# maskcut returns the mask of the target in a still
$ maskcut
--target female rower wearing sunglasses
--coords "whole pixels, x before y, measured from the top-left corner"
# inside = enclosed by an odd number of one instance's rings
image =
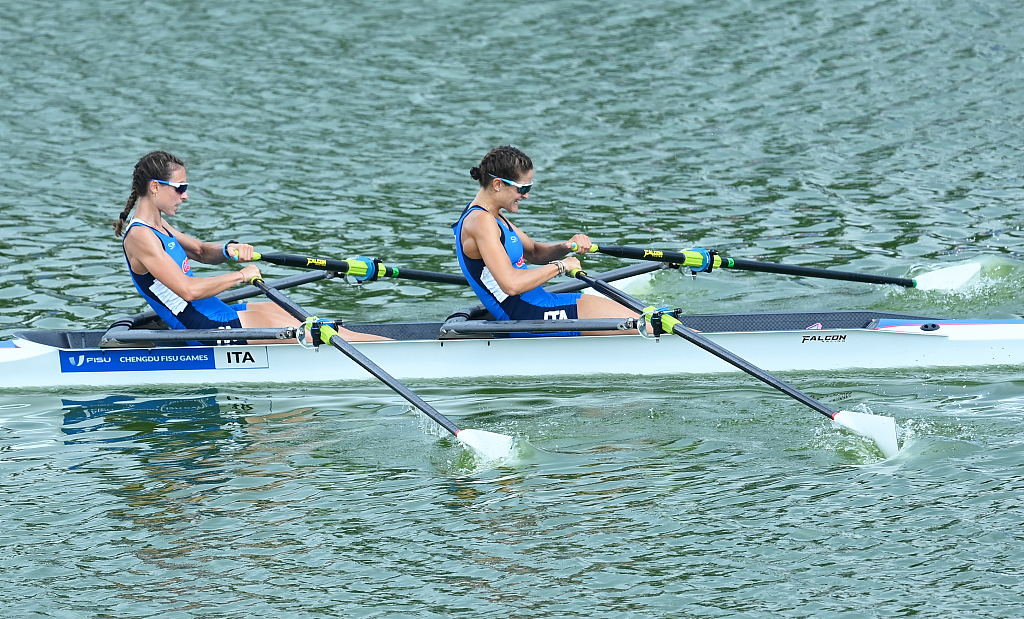
[[[173,228],[164,218],[175,215],[183,201],[188,200],[185,164],[168,152],[156,151],[146,155],[135,165],[131,192],[124,210],[113,224],[115,235],[123,238],[123,248],[136,288],[167,325],[174,329],[271,328],[298,326],[298,321],[274,303],[264,302],[227,305],[215,295],[261,275],[258,267],[250,264],[237,271],[206,277],[195,277],[190,267],[190,260],[210,264],[223,263],[235,254],[240,261],[252,261],[254,249],[251,245],[232,241],[224,243],[202,242]],[[339,333],[347,340],[368,340],[381,338],[338,328]],[[129,220],[133,207],[136,215]]]
[[[586,254],[593,244],[587,235],[577,233],[569,241],[549,243],[536,242],[509,221],[501,212],[517,213],[521,200],[528,199],[534,176],[532,161],[525,153],[511,146],[501,146],[490,151],[477,166],[470,170],[470,176],[481,185],[478,193],[453,226],[456,240],[456,251],[459,264],[474,291],[493,316],[499,320],[551,320],[585,318],[624,318],[637,316],[609,298],[571,293],[551,294],[541,287],[549,280],[582,266],[575,256],[566,257],[575,242],[579,254]],[[526,262],[543,266],[528,270]],[[563,332],[556,335],[578,335],[578,332]]]

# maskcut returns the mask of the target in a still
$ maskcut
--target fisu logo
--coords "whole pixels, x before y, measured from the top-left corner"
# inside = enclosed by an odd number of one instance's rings
[[[111,363],[112,359],[105,356],[93,356],[87,357],[83,354],[76,356],[69,356],[67,360],[70,365],[76,367],[83,367],[87,364],[106,363]]]

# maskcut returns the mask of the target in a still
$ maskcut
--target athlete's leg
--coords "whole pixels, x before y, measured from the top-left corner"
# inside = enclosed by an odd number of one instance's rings
[[[279,306],[273,303],[265,302],[258,302],[254,303],[247,303],[245,309],[238,312],[244,328],[268,328],[292,326],[298,326],[299,322]]]
[[[608,298],[590,295],[582,295],[577,302],[577,311],[579,319],[612,318],[638,318],[637,314],[624,307],[620,304]],[[583,332],[584,335],[611,335],[638,334],[636,329],[627,331],[607,331]]]
[[[297,327],[300,322],[274,303],[264,302],[259,303],[248,303],[246,309],[238,312],[239,318],[243,327],[248,328],[258,328]],[[356,332],[343,328],[338,328],[338,334],[347,341],[376,341],[389,339],[384,337]]]
[[[639,316],[616,302],[606,297],[601,297],[590,295],[582,295],[577,304],[578,318],[624,318],[629,317],[638,318]],[[633,334],[637,334],[638,330],[631,330],[620,332],[616,331],[608,332],[585,332],[586,335]]]
[[[617,302],[605,297],[589,295],[582,295],[577,302],[577,309],[579,318],[585,318],[589,319],[600,318],[617,318],[638,317],[638,314],[634,313]]]

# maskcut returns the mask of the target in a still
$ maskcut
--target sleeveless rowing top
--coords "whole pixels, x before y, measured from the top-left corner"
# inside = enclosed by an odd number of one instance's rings
[[[214,297],[187,302],[154,277],[151,273],[138,274],[131,270],[131,265],[129,260],[129,271],[136,288],[166,324],[173,329],[185,329],[210,328],[211,321],[226,324],[238,319],[237,310],[229,306],[219,299]],[[137,226],[147,228],[155,234],[162,244],[165,252],[169,255],[187,276],[194,277],[189,265],[188,256],[175,237],[153,227],[140,219],[132,219],[125,232],[125,238],[130,229]]]
[[[474,210],[487,211],[481,207],[470,203],[453,226],[456,252],[459,265],[471,287],[484,305],[497,320],[531,320],[537,318],[536,312],[537,308],[550,308],[568,305],[574,307],[579,295],[575,293],[552,294],[541,287],[516,295],[509,295],[502,290],[482,259],[472,259],[464,254],[461,233],[465,218]],[[500,231],[502,244],[514,268],[527,269],[522,242],[509,222],[503,216],[496,219]]]

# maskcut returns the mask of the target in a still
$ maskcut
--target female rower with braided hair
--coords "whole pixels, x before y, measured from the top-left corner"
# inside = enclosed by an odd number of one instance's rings
[[[637,316],[611,299],[574,293],[551,294],[541,287],[546,281],[582,266],[575,256],[565,258],[575,243],[579,254],[586,254],[593,244],[587,235],[577,233],[569,241],[549,243],[536,242],[509,221],[501,212],[517,213],[521,200],[528,199],[534,176],[532,160],[522,151],[511,146],[500,146],[490,151],[477,166],[470,169],[470,176],[479,183],[479,191],[454,226],[456,251],[459,265],[479,298],[497,320],[551,320],[585,318],[625,318]],[[543,266],[528,270],[526,262]],[[565,332],[557,335],[578,335],[578,332]]]
[[[189,260],[218,265],[236,254],[239,261],[252,261],[254,252],[253,246],[232,240],[225,243],[203,242],[176,230],[164,218],[176,215],[181,204],[188,199],[185,163],[168,152],[156,151],[143,156],[134,167],[131,192],[124,209],[113,225],[115,236],[123,237],[123,250],[136,288],[167,325],[174,329],[271,328],[298,326],[299,322],[273,302],[245,303],[229,306],[214,295],[260,276],[259,267],[250,264],[237,271],[206,277],[193,276]],[[382,339],[339,328],[339,333],[347,340]],[[134,208],[135,216],[128,220]]]

